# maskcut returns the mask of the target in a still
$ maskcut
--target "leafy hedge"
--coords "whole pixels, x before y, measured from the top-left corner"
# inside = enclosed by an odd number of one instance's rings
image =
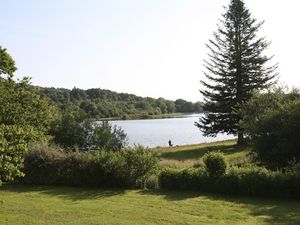
[[[174,190],[188,190],[211,193],[254,196],[279,197],[300,198],[300,174],[298,165],[284,172],[278,171],[272,171],[265,168],[252,165],[245,167],[231,167],[223,174],[219,174],[219,176],[209,173],[206,167],[194,168],[190,168],[181,170],[175,169],[165,169],[160,172],[157,181],[158,164],[158,160],[152,152],[140,146],[133,148],[124,149],[118,152],[105,151],[85,152],[71,152],[67,153],[55,148],[46,146],[38,146],[25,153],[24,167],[23,171],[26,175],[21,181],[28,184],[51,185],[86,186],[105,187],[119,187],[124,188],[145,187],[145,182],[153,187],[157,187],[156,183],[159,182],[160,188]]]
[[[91,186],[104,187],[116,187],[131,188],[144,185],[144,184],[150,176],[156,173],[158,165],[158,159],[148,150],[140,146],[135,147],[122,150],[118,152],[104,151],[100,151],[85,153],[72,152],[68,153],[61,151],[52,147],[43,146],[39,146],[32,149],[25,154],[24,169],[25,177],[20,181],[28,184],[51,185]]]
[[[182,170],[170,169],[163,170],[160,174],[159,179],[161,188],[175,190],[189,190],[213,193],[217,193],[237,195],[257,196],[278,197],[287,197],[300,198],[300,174],[295,172],[284,173],[277,171],[270,171],[262,167],[251,166],[243,168],[234,167],[230,168],[225,175],[218,177],[210,176],[204,168],[197,169],[191,168]]]

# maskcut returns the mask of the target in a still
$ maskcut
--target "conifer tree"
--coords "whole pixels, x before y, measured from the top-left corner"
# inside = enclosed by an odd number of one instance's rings
[[[258,37],[257,34],[263,23],[251,17],[249,10],[245,6],[243,0],[231,0],[229,5],[221,19],[216,32],[214,32],[213,37],[207,45],[209,50],[208,59],[204,61],[206,81],[200,81],[203,87],[200,91],[204,98],[204,108],[205,114],[195,125],[199,127],[206,136],[214,136],[220,133],[224,133],[233,134],[238,136],[238,143],[243,143],[243,131],[239,128],[238,123],[240,119],[239,115],[235,113],[236,108],[251,98],[253,90],[263,90],[275,82],[277,64],[269,66],[268,63],[272,58],[265,55],[264,50],[271,44],[263,38]]]

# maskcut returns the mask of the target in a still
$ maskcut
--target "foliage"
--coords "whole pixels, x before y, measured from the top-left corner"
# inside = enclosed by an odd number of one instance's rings
[[[14,81],[13,73],[16,69],[14,61],[8,53],[0,47],[0,75],[4,75],[0,79],[0,124],[9,125],[16,125],[22,127],[26,127],[26,129],[33,130],[36,135],[32,136],[31,141],[39,141],[47,139],[46,135],[51,123],[56,115],[56,109],[45,99],[40,97],[38,89],[31,86],[29,77],[25,77],[18,81]]]
[[[90,122],[85,121],[85,115],[68,106],[64,112],[56,119],[51,128],[49,133],[53,136],[53,142],[59,145],[64,148],[73,148],[77,147],[82,149],[86,147],[87,143],[87,138],[92,128]]]
[[[289,172],[285,173],[278,171],[271,171],[264,168],[251,165],[247,167],[231,167],[225,175],[217,177],[211,177],[203,168],[197,169],[190,168],[182,170],[170,169],[166,169],[161,172],[159,179],[161,188],[175,190],[191,190],[212,193],[218,193],[236,195],[261,196],[270,197],[279,197],[300,198],[300,174],[295,172],[291,173]]]
[[[121,128],[116,126],[112,126],[109,122],[105,121],[101,122],[96,122],[86,118],[85,114],[68,107],[58,120],[53,124],[50,134],[53,136],[53,142],[67,149],[72,149],[77,148],[80,150],[91,150],[102,149],[115,151],[119,150],[127,145],[127,136]]]
[[[287,171],[291,173],[300,173],[300,162],[296,162],[298,161],[294,158],[295,159],[290,160],[288,163],[286,168],[284,169]]]
[[[257,126],[262,120],[266,113],[271,112],[280,108],[284,103],[287,99],[285,93],[280,89],[276,89],[273,91],[269,89],[267,93],[262,94],[257,91],[253,92],[253,96],[246,102],[242,104],[236,112],[241,116],[242,120],[240,122],[240,126],[245,130],[245,134],[252,139],[254,136],[259,135],[259,131],[257,130]]]
[[[22,156],[29,143],[44,141],[48,139],[47,132],[55,115],[55,108],[46,100],[38,95],[38,90],[30,85],[30,78],[26,77],[18,81],[14,80],[13,74],[16,70],[15,63],[11,56],[5,51],[7,50],[0,47],[0,119],[0,150],[1,154],[0,159],[0,182],[4,180],[9,181],[15,178],[24,175],[19,171],[23,161]]]
[[[3,49],[0,45],[0,76],[4,74],[11,76],[13,75],[13,74],[17,69],[15,65],[15,61],[13,59],[10,55],[4,47]],[[1,76],[0,78],[1,80]]]
[[[30,149],[25,155],[24,169],[25,177],[23,178],[23,182],[30,184],[63,185],[86,186],[109,187],[125,187],[130,188],[139,186],[143,186],[147,179],[157,172],[158,161],[154,154],[148,150],[140,146],[135,147],[122,150],[118,152],[107,151],[85,152],[66,152],[54,147],[48,147],[41,144]]]
[[[14,125],[30,127],[39,135],[32,137],[32,141],[36,141],[45,140],[47,132],[51,124],[55,117],[56,110],[46,99],[42,98],[38,95],[38,90],[30,86],[30,78],[23,78],[20,82],[15,82],[11,76],[6,79],[0,79],[0,124],[10,125]]]
[[[177,99],[175,102],[176,113],[177,112],[183,112],[181,113],[190,112],[201,112],[203,111],[202,106],[203,105],[199,102],[194,103],[186,101],[186,100],[181,99]]]
[[[207,171],[210,176],[214,177],[218,177],[224,175],[226,171],[227,165],[227,164],[225,160],[224,154],[219,151],[215,152],[210,152],[206,153],[203,157],[203,161],[205,165]]]
[[[155,175],[158,171],[158,159],[156,156],[156,154],[147,149],[140,145],[130,148],[124,149],[120,152],[121,156],[125,161],[125,171],[128,173],[124,176],[131,179],[130,183],[135,183],[133,182],[138,181],[141,187],[145,187],[146,186],[145,182],[152,176],[150,175]]]
[[[39,184],[51,185],[52,184],[64,184],[70,182],[73,186],[79,181],[84,182],[80,179],[85,179],[85,174],[83,173],[87,170],[87,166],[91,157],[89,154],[80,154],[76,152],[72,152],[66,153],[61,149],[55,146],[49,146],[46,144],[37,144],[32,146],[25,154],[24,166],[23,171],[25,173],[25,177],[23,178],[26,183]]]
[[[259,159],[271,168],[283,167],[287,165],[289,161],[294,159],[299,162],[300,160],[300,153],[299,149],[300,145],[300,96],[295,89],[292,93],[285,94],[281,89],[275,91],[262,94],[256,93],[239,111],[242,117],[241,125],[252,142],[254,142],[256,151]]]
[[[24,174],[20,171],[23,163],[23,154],[27,149],[28,137],[30,140],[30,134],[33,130],[25,130],[24,128],[14,125],[5,125],[1,124],[0,127],[0,186],[3,181],[7,182],[12,181],[17,177],[22,177]]]
[[[234,113],[234,110],[241,104],[251,98],[252,91],[256,89],[262,90],[271,85],[277,74],[274,72],[278,65],[270,66],[266,65],[272,57],[268,57],[262,54],[269,44],[264,38],[260,38],[256,35],[263,23],[259,23],[251,17],[250,11],[246,8],[242,0],[231,0],[226,12],[217,30],[214,34],[214,39],[209,41],[208,48],[210,52],[208,55],[209,60],[205,61],[205,70],[204,74],[208,81],[201,81],[203,87],[200,91],[204,97],[205,101],[203,109],[205,114],[196,125],[203,131],[205,135],[214,136],[218,133],[228,133],[238,135],[238,143],[243,143],[243,130],[237,125],[240,119],[239,115]]]
[[[202,104],[199,102],[194,103],[186,101],[182,99],[172,101],[161,98],[156,99],[148,97],[144,98],[131,94],[113,92],[113,91],[101,89],[93,89],[83,90],[78,88],[74,88],[71,90],[59,88],[58,89],[52,88],[41,88],[41,95],[50,98],[63,112],[68,104],[72,109],[76,111],[80,110],[86,114],[88,118],[98,119],[107,118],[120,118],[124,119],[141,118],[150,118],[157,115],[169,114],[179,112],[187,113],[202,112]]]
[[[93,127],[93,129],[91,132],[91,143],[89,147],[91,149],[102,149],[107,150],[118,151],[125,147],[127,144],[127,136],[125,132],[119,127],[115,125],[113,126],[107,121],[97,122]]]

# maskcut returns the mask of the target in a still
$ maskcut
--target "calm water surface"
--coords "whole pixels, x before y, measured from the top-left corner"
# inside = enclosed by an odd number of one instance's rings
[[[180,118],[157,119],[143,120],[130,120],[110,121],[111,124],[119,126],[127,133],[129,144],[131,146],[135,144],[141,144],[145,146],[151,147],[162,146],[168,146],[168,140],[170,139],[173,145],[177,145],[196,144],[206,142],[210,142],[214,141],[230,139],[235,138],[232,135],[220,134],[216,137],[204,137],[198,128],[194,124],[194,122],[198,121],[201,114],[193,114],[191,115],[187,115]]]

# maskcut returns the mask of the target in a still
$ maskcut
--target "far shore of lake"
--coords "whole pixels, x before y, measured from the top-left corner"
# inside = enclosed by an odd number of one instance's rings
[[[126,120],[133,120],[150,119],[159,119],[176,118],[180,118],[184,117],[188,115],[199,114],[199,113],[194,112],[196,113],[171,113],[156,115],[128,115],[128,117],[118,117],[100,118],[96,120],[99,121],[109,121]]]

